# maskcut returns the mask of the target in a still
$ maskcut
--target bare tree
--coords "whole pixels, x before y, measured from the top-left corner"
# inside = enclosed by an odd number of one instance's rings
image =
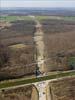
[[[0,43],[0,67],[3,67],[8,61],[9,56],[7,55],[9,55],[7,47]]]

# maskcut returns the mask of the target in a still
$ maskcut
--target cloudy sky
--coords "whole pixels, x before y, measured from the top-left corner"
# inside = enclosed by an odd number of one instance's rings
[[[1,7],[75,7],[75,0],[0,0]]]

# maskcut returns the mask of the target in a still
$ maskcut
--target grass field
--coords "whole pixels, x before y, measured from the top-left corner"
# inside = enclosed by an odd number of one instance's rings
[[[75,15],[74,17],[68,16],[62,16],[64,17],[60,16],[37,16],[35,17],[39,20],[51,19],[64,20],[71,21],[75,21]]]
[[[29,79],[19,79],[15,81],[16,80],[12,81],[5,81],[0,83],[0,89],[4,88],[8,88],[9,87],[22,85],[27,84],[38,82],[47,80],[59,78],[69,76],[74,76],[75,75],[75,71],[71,71],[73,72],[61,72],[57,74],[47,76],[35,78]]]
[[[19,20],[31,20],[33,19],[28,16],[0,16],[0,21],[8,21],[9,22]]]
[[[51,19],[61,19],[61,17],[57,16],[37,16],[35,17],[39,20]]]
[[[31,17],[27,16],[0,16],[0,21],[10,21],[8,22],[19,20],[33,20]],[[63,16],[37,16],[35,17],[39,20],[52,19],[62,20],[66,20],[75,21],[75,17],[67,16],[61,17]]]
[[[62,17],[62,19],[66,20],[75,21],[75,15],[74,17],[68,16],[70,17]]]

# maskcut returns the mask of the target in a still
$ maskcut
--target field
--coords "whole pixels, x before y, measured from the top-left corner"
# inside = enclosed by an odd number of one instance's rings
[[[33,20],[28,16],[9,16],[5,15],[7,16],[0,16],[0,21],[6,21],[10,22],[18,20]]]
[[[36,17],[39,21],[49,19],[47,20],[52,19],[62,20],[69,21],[75,21],[75,16],[36,16]]]
[[[35,71],[35,66],[33,65],[29,66],[25,66],[27,65],[34,62],[34,51],[35,53],[33,37],[35,29],[35,22],[30,18],[26,16],[5,16],[7,17],[3,17],[2,16],[3,20],[1,20],[0,38],[0,42],[2,46],[3,44],[3,48],[7,48],[6,47],[8,48],[8,52],[7,57],[8,55],[8,60],[6,64],[3,65],[4,66],[6,67],[1,67],[0,70],[0,75],[1,75],[0,79],[5,79],[18,77],[26,75],[30,75],[34,73]],[[2,65],[2,61],[1,64]]]
[[[75,98],[75,94],[74,96],[75,92],[75,78],[70,77],[72,78],[67,78],[59,80],[49,83],[50,91],[52,100],[74,100]]]
[[[34,100],[38,100],[38,94],[36,89],[34,85],[27,85],[29,86],[24,86],[13,89],[15,88],[12,89],[9,89],[1,91],[0,94],[0,99],[3,100],[21,100],[23,97],[23,100],[32,100],[30,99]]]

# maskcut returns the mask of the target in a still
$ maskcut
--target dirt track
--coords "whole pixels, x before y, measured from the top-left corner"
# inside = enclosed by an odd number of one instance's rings
[[[34,34],[34,43],[35,41],[37,56],[36,54],[37,58],[36,61],[37,59],[39,69],[41,73],[45,72],[45,68],[44,59],[44,51],[45,47],[44,46],[44,42],[43,37],[44,39],[44,34],[42,28],[42,26],[38,20],[34,17],[35,23],[36,21],[36,26],[35,26],[36,28],[36,32]]]

